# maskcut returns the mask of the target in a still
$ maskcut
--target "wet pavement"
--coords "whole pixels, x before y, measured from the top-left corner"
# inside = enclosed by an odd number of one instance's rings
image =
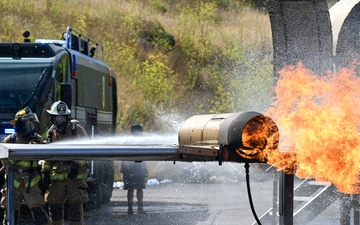
[[[144,191],[144,208],[147,215],[137,214],[136,204],[134,208],[135,214],[130,216],[127,215],[127,204],[126,199],[127,191],[120,189],[114,189],[112,198],[110,203],[97,210],[87,211],[85,217],[85,225],[96,224],[103,225],[122,224],[148,224],[167,225],[171,224],[184,225],[199,224],[197,225],[210,224],[250,224],[254,221],[249,204],[248,196],[243,172],[243,165],[240,165],[240,173],[236,168],[236,177],[229,173],[224,175],[218,174],[205,182],[197,176],[191,179],[180,179],[185,182],[178,181],[171,183],[156,185],[148,185]],[[265,173],[259,174],[251,174],[251,190],[253,194],[253,199],[256,210],[259,216],[264,213],[271,207],[272,203],[273,184],[272,177]],[[189,171],[185,170],[189,173],[182,174],[182,178],[185,176],[189,177],[199,172]],[[165,173],[170,170],[174,167],[166,167],[161,173]],[[227,168],[215,165],[214,169],[218,170]],[[187,165],[181,165],[183,169]],[[211,170],[208,166],[206,170]],[[216,174],[213,170],[211,174]]]
[[[140,225],[144,224],[155,225],[214,225],[220,224],[231,225],[249,225],[255,222],[249,203],[245,181],[240,181],[236,183],[227,181],[222,181],[218,183],[199,184],[179,183],[162,184],[158,186],[148,186],[144,191],[144,208],[147,214],[137,214],[135,204],[134,211],[134,215],[127,215],[126,191],[121,189],[115,189],[110,203],[97,210],[87,211],[85,217],[85,225],[104,225],[127,224]],[[254,207],[258,217],[259,217],[271,208],[273,199],[273,181],[270,177],[251,182],[251,189]],[[309,224],[313,225],[339,225],[339,204],[336,202]],[[294,224],[301,224],[301,221],[294,221]]]
[[[144,191],[144,208],[147,214],[141,214],[137,213],[136,199],[135,197],[134,215],[127,215],[127,203],[126,199],[127,191],[120,189],[114,189],[110,203],[103,205],[100,209],[88,210],[85,213],[85,225],[168,225],[248,225],[255,224],[255,220],[250,207],[246,185],[244,176],[238,179],[234,179],[226,176],[219,176],[207,183],[175,182],[157,185],[148,185]],[[258,174],[250,173],[250,183],[251,193],[255,211],[259,218],[272,207],[273,201],[273,174],[269,173],[262,173]],[[336,225],[340,224],[340,204],[338,200],[316,217],[309,225]],[[301,221],[294,220],[294,224],[302,224]],[[263,222],[263,225],[272,224],[268,223]],[[65,225],[70,224],[66,220]],[[21,223],[29,225],[32,223]],[[355,223],[351,220],[351,225]]]
[[[101,209],[88,211],[86,214],[86,224],[108,224],[155,224],[159,225],[172,224],[182,225],[199,224],[250,224],[254,221],[248,201],[247,196],[246,187],[244,183],[198,184],[193,184],[171,183],[158,186],[148,186],[144,191],[144,207],[147,215],[137,214],[135,205],[135,214],[131,216],[127,216],[126,190],[115,189],[110,204],[102,207]],[[258,205],[257,209],[263,213],[270,208],[272,201],[272,189],[267,190],[262,188],[270,185],[271,181],[264,181],[254,187],[254,204]]]

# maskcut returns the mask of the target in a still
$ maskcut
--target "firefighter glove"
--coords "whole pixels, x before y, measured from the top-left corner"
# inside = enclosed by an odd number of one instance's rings
[[[79,164],[75,162],[71,162],[69,166],[69,170],[68,177],[70,179],[72,179],[76,178],[79,173],[80,164],[79,166]]]

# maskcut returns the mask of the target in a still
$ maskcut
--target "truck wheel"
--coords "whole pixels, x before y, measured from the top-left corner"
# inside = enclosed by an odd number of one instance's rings
[[[103,198],[104,196],[104,187],[103,185],[105,177],[104,178],[105,173],[104,168],[104,161],[94,161],[94,162],[95,182],[96,186],[95,188],[97,197],[96,198],[96,204],[98,207],[102,205],[104,200]]]
[[[112,196],[113,187],[114,179],[114,166],[112,161],[108,161],[104,163],[104,177],[105,179],[103,181],[104,190],[104,194],[103,203],[109,203]]]
[[[94,178],[93,182],[88,183],[89,187],[89,199],[90,205],[97,208],[98,207],[109,202],[112,196],[114,177],[114,169],[113,162],[111,161],[94,161],[93,164],[94,172],[93,170]]]

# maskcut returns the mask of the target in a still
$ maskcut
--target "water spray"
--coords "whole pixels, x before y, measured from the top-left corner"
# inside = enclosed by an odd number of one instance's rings
[[[151,144],[151,143],[142,144],[138,142],[131,145],[127,144],[112,144],[107,141],[103,142],[95,138],[88,140],[65,143],[60,142],[43,145],[9,144],[0,144],[0,158],[11,160],[23,159],[32,160],[107,160],[132,161],[181,161],[186,162],[203,161],[217,161],[221,166],[223,161],[242,163],[246,163],[245,168],[247,168],[247,178],[249,163],[266,163],[268,154],[270,152],[277,149],[279,140],[279,131],[274,121],[261,113],[251,111],[245,112],[222,114],[196,115],[186,120],[182,125],[178,133],[178,145]],[[252,202],[250,193],[249,198],[254,216],[257,218]]]

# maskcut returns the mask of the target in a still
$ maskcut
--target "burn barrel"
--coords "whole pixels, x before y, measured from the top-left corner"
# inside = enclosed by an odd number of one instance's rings
[[[222,114],[218,114],[198,115],[191,117],[184,122],[181,127],[179,133],[179,152],[186,157],[196,156],[205,159],[209,157],[213,157],[220,161],[251,162],[265,162],[266,160],[263,156],[262,151],[276,149],[279,139],[278,128],[272,119],[260,113],[252,111],[244,112]]]

